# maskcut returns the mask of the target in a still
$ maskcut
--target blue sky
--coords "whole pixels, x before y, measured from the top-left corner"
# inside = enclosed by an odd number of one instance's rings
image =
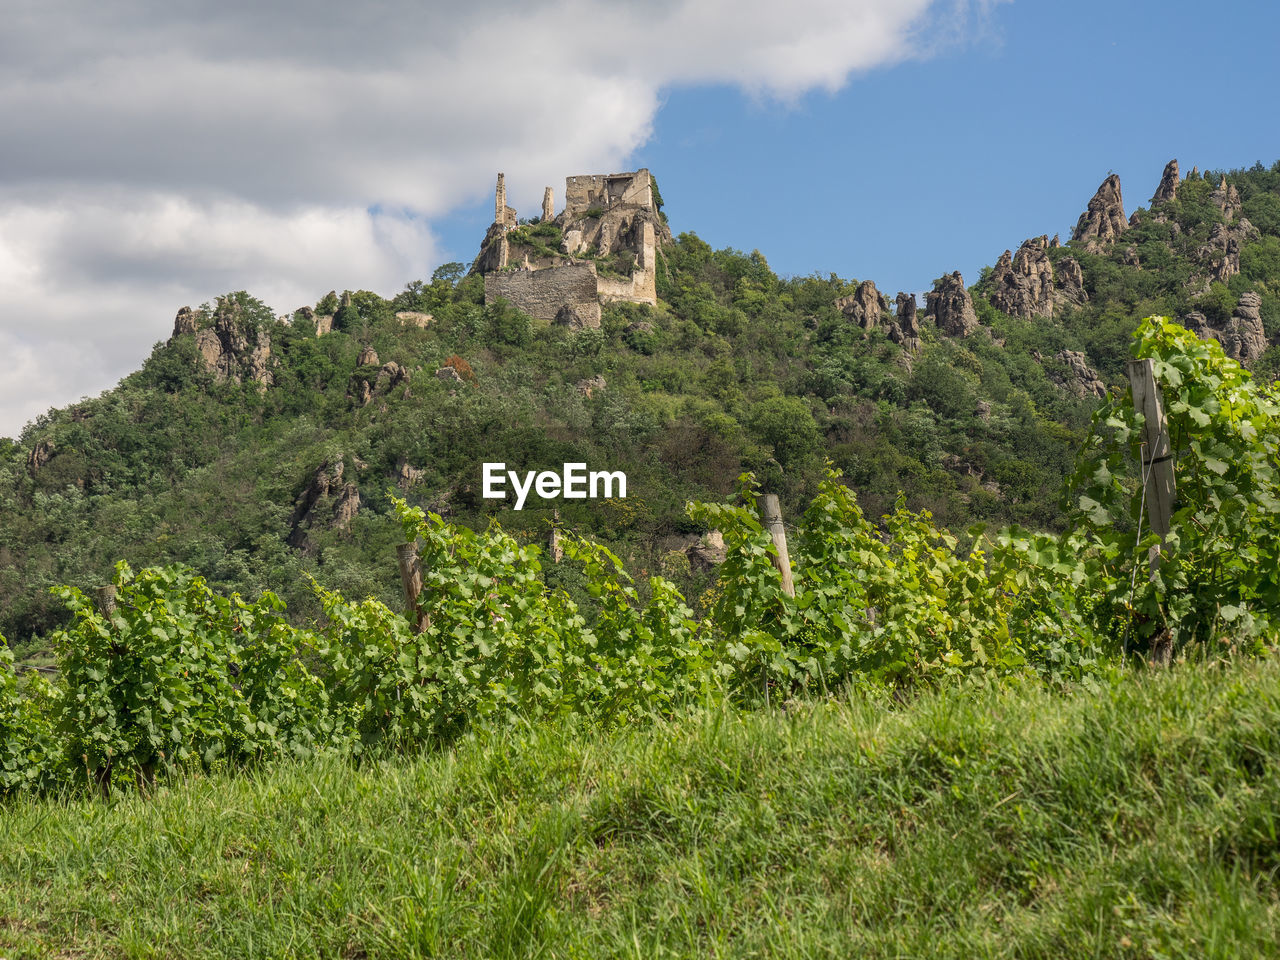
[[[392,0],[361,6],[342,0],[194,0],[14,1],[0,37],[0,186],[0,436],[15,436],[38,414],[110,388],[171,333],[175,311],[244,288],[284,315],[332,290],[372,289],[388,297],[448,260],[470,261],[491,219],[494,174],[505,171],[511,204],[533,215],[548,183],[562,200],[564,176],[649,167],[658,177],[674,230],[693,230],[714,246],[762,251],[777,272],[873,279],[885,293],[926,290],[934,278],[958,268],[969,283],[1004,250],[1040,233],[1068,233],[1100,182],[1113,170],[1121,176],[1127,212],[1148,201],[1168,160],[1215,170],[1280,160],[1277,49],[1280,3],[1185,3],[1016,0],[788,0],[491,0],[482,6]]]
[[[828,274],[875,281],[883,291],[923,291],[938,275],[959,269],[971,284],[981,268],[1032,235],[1061,233],[1064,242],[1099,184],[1111,171],[1121,176],[1126,213],[1148,203],[1167,161],[1177,156],[1183,169],[1228,169],[1280,160],[1280,3],[1039,2],[1019,0],[993,8],[986,28],[930,59],[877,68],[855,76],[838,93],[811,92],[792,102],[755,98],[727,85],[663,90],[651,140],[628,156],[630,167],[648,166],[658,178],[674,231],[692,230],[713,246],[763,251],[775,271],[787,275]],[[439,222],[445,256],[469,261],[493,211],[488,197]],[[519,168],[505,170],[509,184],[521,177]]]

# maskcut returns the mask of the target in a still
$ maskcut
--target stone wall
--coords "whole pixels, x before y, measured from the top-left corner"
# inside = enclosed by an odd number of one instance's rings
[[[519,269],[485,274],[485,303],[491,303],[498,298],[504,298],[518,309],[536,319],[554,321],[563,307],[569,307],[589,326],[600,326],[600,308],[597,271],[594,262],[585,262],[538,270]]]
[[[593,207],[607,208],[619,204],[639,205],[651,209],[653,205],[650,174],[646,168],[632,173],[570,176],[566,178],[565,208],[564,215],[568,217],[580,216]]]

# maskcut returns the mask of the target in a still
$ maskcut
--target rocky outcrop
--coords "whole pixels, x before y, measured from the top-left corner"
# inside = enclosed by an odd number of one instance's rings
[[[1268,344],[1261,318],[1261,296],[1255,292],[1247,292],[1241,295],[1231,318],[1223,327],[1213,327],[1201,311],[1193,311],[1182,318],[1182,325],[1202,339],[1217,339],[1226,355],[1246,365],[1252,364],[1267,348]]]
[[[1158,204],[1166,203],[1176,199],[1179,182],[1179,167],[1177,159],[1172,159],[1164,169],[1160,183],[1151,200],[1152,207]]]
[[[1006,249],[994,267],[989,281],[991,293],[989,298],[993,306],[1010,315],[1028,318],[1035,316],[1049,317],[1053,315],[1055,303],[1054,290],[1054,270],[1047,253],[1047,236],[1025,240],[1014,257]]]
[[[866,280],[858,284],[853,294],[836,300],[835,305],[846,318],[864,329],[873,329],[879,326],[883,314],[888,312],[890,308],[889,300],[878,291],[873,281]]]
[[[1257,360],[1266,349],[1268,344],[1261,318],[1261,295],[1251,291],[1241,294],[1228,326],[1217,336],[1226,355],[1247,365]]]
[[[1071,240],[1080,243],[1090,252],[1097,252],[1110,244],[1129,227],[1124,213],[1119,176],[1111,174],[1103,182],[1080,217]]]
[[[1063,349],[1054,358],[1067,368],[1065,375],[1054,377],[1056,381],[1074,395],[1082,399],[1096,398],[1100,399],[1106,397],[1107,393],[1106,385],[1095,370],[1089,365],[1085,356],[1082,352]]]
[[[409,379],[409,371],[402,365],[395,361],[389,361],[383,364],[376,378],[375,390],[382,392],[388,392]]]
[[[722,533],[717,530],[702,534],[675,535],[658,540],[658,547],[666,554],[682,554],[687,558],[691,572],[701,572],[713,569],[723,563],[727,557],[727,549]]]
[[[194,335],[196,347],[207,369],[211,370],[217,380],[240,383],[246,380],[256,382],[263,390],[272,383],[273,361],[269,333],[243,317],[239,305],[229,297],[218,298],[212,322],[206,316],[192,311],[190,307],[182,307],[176,315],[171,342],[181,336]]]
[[[1244,217],[1231,223],[1216,223],[1207,241],[1196,249],[1195,256],[1201,264],[1201,272],[1191,279],[1191,286],[1206,289],[1210,281],[1224,282],[1241,271],[1240,254],[1242,244],[1259,236],[1257,229]]]
[[[605,378],[598,374],[590,378],[580,380],[574,385],[579,394],[589,399],[599,393],[603,393],[607,386]]]
[[[917,316],[917,302],[914,294],[899,291],[896,298],[896,318],[889,327],[887,333],[890,340],[898,344],[908,351],[918,351],[921,343],[919,326]]]
[[[302,492],[296,500],[287,541],[293,547],[306,550],[310,546],[307,533],[318,525],[326,524],[331,528],[346,529],[360,509],[360,495],[355,483],[344,480],[345,464],[342,457],[332,461],[326,461],[319,466]]]
[[[599,319],[591,316],[584,317],[575,307],[569,304],[565,304],[560,307],[552,321],[554,325],[565,327],[574,333],[586,329],[599,327]]]
[[[362,348],[357,360],[357,366],[377,365],[380,361],[377,352],[369,345],[364,345]]]
[[[426,473],[423,469],[416,468],[409,464],[407,458],[401,457],[397,465],[394,476],[396,484],[400,489],[407,490],[419,482]]]
[[[453,383],[464,383],[463,378],[455,367],[448,365],[435,369],[434,374],[436,378]]]
[[[1228,183],[1224,175],[1210,197],[1211,202],[1222,212],[1224,218],[1229,221],[1235,219],[1241,211],[1241,198],[1235,186]]]
[[[194,334],[198,327],[196,316],[189,305],[180,308],[175,317],[174,327],[171,339],[188,334]]]
[[[1055,305],[1060,308],[1080,305],[1088,301],[1088,295],[1085,289],[1082,269],[1077,261],[1070,257],[1063,257],[1057,261],[1055,276]]]
[[[957,271],[940,278],[926,297],[926,309],[940,331],[953,336],[967,337],[977,330],[979,324],[970,295],[965,286],[961,274]]]
[[[55,444],[52,440],[46,437],[36,442],[27,458],[27,467],[33,475],[51,460],[56,449]]]

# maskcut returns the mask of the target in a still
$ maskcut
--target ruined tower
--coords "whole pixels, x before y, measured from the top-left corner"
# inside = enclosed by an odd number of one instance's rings
[[[550,186],[545,187],[542,205],[542,222],[549,222],[554,219],[554,209],[553,188]]]
[[[495,214],[494,223],[504,223],[505,219],[506,201],[506,195],[504,174],[500,171],[497,175],[497,179],[495,199]]]

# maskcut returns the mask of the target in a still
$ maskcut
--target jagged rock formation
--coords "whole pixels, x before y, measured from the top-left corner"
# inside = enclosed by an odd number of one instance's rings
[[[1250,364],[1258,359],[1268,346],[1260,312],[1262,303],[1261,297],[1258,293],[1250,291],[1242,294],[1226,328],[1218,337],[1226,354],[1244,364]]]
[[[967,337],[977,330],[979,323],[971,298],[960,273],[956,271],[939,279],[926,297],[926,310],[934,319],[935,324],[940,331],[955,336]]]
[[[324,521],[325,513],[329,514],[329,527],[345,530],[360,509],[360,496],[356,483],[343,481],[345,466],[343,458],[339,457],[334,462],[326,461],[318,467],[308,484],[296,500],[287,541],[293,547],[303,549],[308,547],[308,531]]]
[[[207,368],[212,371],[217,380],[239,383],[249,379],[264,389],[272,383],[272,365],[270,337],[266,330],[258,328],[242,317],[239,306],[229,298],[218,298],[212,324],[188,307],[181,308],[177,313],[170,342],[182,336],[194,334],[197,349]]]
[[[46,437],[36,442],[28,456],[27,461],[28,470],[34,475],[46,464],[51,460],[56,448],[53,439]]]
[[[888,312],[890,307],[888,299],[878,291],[873,281],[865,280],[858,284],[853,294],[836,300],[835,305],[845,317],[864,329],[873,329],[879,326],[883,314]]]
[[[1182,318],[1182,325],[1202,339],[1217,339],[1226,355],[1246,365],[1252,364],[1267,348],[1268,344],[1261,318],[1261,295],[1251,291],[1241,295],[1230,320],[1221,328],[1211,326],[1205,314],[1199,311],[1193,311]]]
[[[366,344],[362,348],[357,360],[357,366],[375,365],[379,363],[379,358],[377,353],[371,346]]]
[[[920,347],[920,333],[917,316],[917,306],[915,294],[899,292],[896,298],[896,318],[887,331],[889,339],[911,352],[918,351]]]
[[[1209,282],[1214,281],[1224,282],[1240,272],[1240,257],[1241,245],[1260,236],[1256,228],[1245,217],[1231,223],[1215,223],[1207,242],[1196,248],[1195,257],[1205,268],[1205,272],[1198,275],[1202,287],[1207,289]],[[1197,278],[1192,278],[1193,287]]]
[[[1241,209],[1241,199],[1236,188],[1228,183],[1224,175],[1221,179],[1219,186],[1212,193],[1210,199],[1221,212],[1226,220],[1230,221],[1238,215]]]
[[[1153,207],[1157,204],[1169,202],[1176,198],[1179,181],[1179,167],[1177,159],[1172,159],[1166,166],[1163,172],[1161,180],[1150,202]]]
[[[1082,352],[1063,349],[1054,358],[1067,367],[1066,376],[1054,378],[1070,392],[1081,399],[1094,398],[1104,398],[1107,394],[1106,384],[1100,378],[1096,370],[1089,365],[1085,356]]]
[[[1072,237],[1073,242],[1081,243],[1089,252],[1097,252],[1111,243],[1125,231],[1129,224],[1125,217],[1119,177],[1112,173],[1100,186],[1079,219]]]

